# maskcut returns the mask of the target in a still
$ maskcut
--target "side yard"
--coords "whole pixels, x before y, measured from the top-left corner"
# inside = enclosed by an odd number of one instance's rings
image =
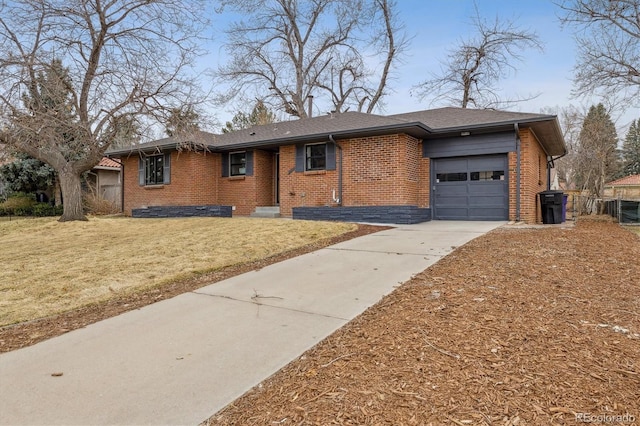
[[[578,422],[628,424],[640,423],[640,237],[616,224],[583,220],[574,228],[551,227],[539,229],[501,228],[466,245],[406,283],[375,306],[202,424],[211,425],[261,424],[298,425],[350,424],[465,425],[514,425],[537,424],[574,425]]]
[[[79,320],[93,320],[85,317],[109,315],[188,290],[200,279],[206,282],[242,271],[242,267],[257,268],[263,262],[275,256],[293,255],[306,248],[311,249],[359,229],[358,225],[339,223],[243,218],[138,219],[122,218],[93,218],[87,222],[58,223],[54,218],[0,220],[0,348],[0,352],[16,347],[9,335],[18,333],[34,337],[32,343],[50,333],[29,321],[45,318],[38,323],[44,326],[61,314],[73,313],[58,328],[63,332],[83,324],[73,325]],[[30,332],[11,325],[25,322],[31,326]]]

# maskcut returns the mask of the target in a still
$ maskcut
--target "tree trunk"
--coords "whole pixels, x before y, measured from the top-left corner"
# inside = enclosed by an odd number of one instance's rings
[[[60,179],[56,176],[54,187],[53,197],[54,203],[55,206],[59,206],[62,205],[62,196],[60,184]]]
[[[63,202],[63,214],[59,220],[60,222],[81,220],[79,221],[84,221],[88,220],[84,214],[83,209],[82,191],[81,184],[81,179],[80,175],[68,170],[63,169],[58,171],[58,175],[62,192]]]

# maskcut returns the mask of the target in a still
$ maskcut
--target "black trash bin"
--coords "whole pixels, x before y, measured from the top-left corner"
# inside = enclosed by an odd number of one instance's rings
[[[539,193],[542,216],[543,224],[560,224],[563,220],[563,213],[564,195],[562,191],[547,190]]]

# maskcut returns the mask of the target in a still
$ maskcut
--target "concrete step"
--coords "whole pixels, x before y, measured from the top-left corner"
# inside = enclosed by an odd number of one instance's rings
[[[280,218],[280,210],[279,206],[258,206],[250,215],[251,217],[268,218]]]

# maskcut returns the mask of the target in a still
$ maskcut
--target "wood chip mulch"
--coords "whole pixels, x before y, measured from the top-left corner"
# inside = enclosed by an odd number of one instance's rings
[[[617,224],[584,220],[572,228],[523,229],[505,226],[469,243],[403,285],[387,297],[239,399],[203,423],[213,425],[574,425],[582,423],[619,424],[640,424],[640,238]]]
[[[54,316],[8,326],[0,327],[0,353],[7,352],[29,346],[48,339],[65,333],[120,314],[132,310],[191,291],[216,282],[250,271],[260,269],[268,265],[275,263],[334,244],[360,236],[380,231],[390,227],[367,225],[361,224],[356,230],[328,239],[322,240],[300,248],[282,253],[263,259],[231,266],[190,279],[171,283],[134,293],[116,295],[108,301],[91,305]]]

